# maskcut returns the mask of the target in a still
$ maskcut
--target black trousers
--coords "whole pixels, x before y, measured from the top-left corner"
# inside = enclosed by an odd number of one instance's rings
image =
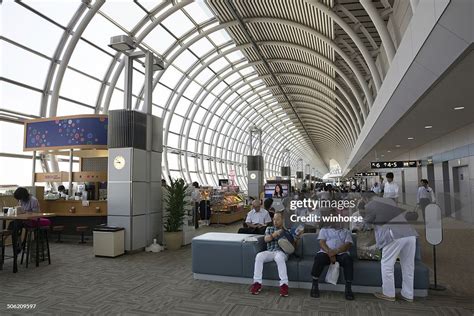
[[[345,253],[343,254],[336,255],[336,261],[343,267],[344,275],[346,281],[353,281],[353,259],[349,254]],[[319,278],[325,266],[331,264],[330,257],[326,253],[320,252],[315,255],[312,271],[312,277]]]
[[[263,235],[265,234],[266,226],[258,228],[244,227],[239,229],[238,232],[240,234],[258,234]]]
[[[425,220],[425,210],[427,206],[431,203],[431,200],[427,198],[421,198],[419,202],[420,207],[422,211],[423,220]]]

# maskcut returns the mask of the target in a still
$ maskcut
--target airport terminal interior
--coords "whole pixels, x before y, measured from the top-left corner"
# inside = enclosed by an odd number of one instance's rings
[[[38,314],[51,315],[474,315],[474,76],[474,0],[2,0],[0,8],[0,315]]]

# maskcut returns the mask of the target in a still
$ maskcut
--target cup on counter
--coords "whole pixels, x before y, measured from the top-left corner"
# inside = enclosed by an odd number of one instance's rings
[[[7,207],[3,207],[2,210],[2,215],[7,215],[8,211],[9,208]]]

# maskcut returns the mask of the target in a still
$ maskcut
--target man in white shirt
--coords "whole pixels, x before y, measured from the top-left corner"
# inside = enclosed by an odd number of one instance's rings
[[[399,192],[399,188],[398,184],[393,181],[394,177],[393,173],[389,171],[386,175],[387,182],[384,187],[384,193],[383,197],[385,198],[389,198],[395,201],[396,202],[398,202]]]
[[[247,215],[245,222],[247,226],[243,228],[239,229],[238,233],[245,233],[264,234],[267,226],[272,223],[272,221],[268,211],[261,207],[260,201],[254,200],[252,203],[253,208]]]
[[[436,202],[434,192],[432,188],[428,185],[429,183],[427,179],[421,179],[421,185],[418,189],[417,196],[417,203],[421,209],[423,215],[423,219],[425,219],[425,209],[428,204]]]

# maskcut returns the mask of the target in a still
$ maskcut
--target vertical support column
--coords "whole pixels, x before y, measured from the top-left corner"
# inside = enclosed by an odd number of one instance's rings
[[[68,191],[68,195],[71,196],[72,196],[72,192],[73,192],[72,188],[72,184],[73,178],[72,180],[73,174],[73,149],[70,149],[69,156],[69,178]]]
[[[124,109],[130,110],[132,109],[133,77],[133,58],[124,54],[123,57],[125,62],[124,77]]]
[[[290,151],[289,149],[285,149],[284,153],[283,151],[282,160],[283,164],[281,168],[281,176],[290,179],[291,177],[290,158]]]
[[[152,113],[152,100],[153,78],[153,57],[154,59],[152,52],[148,51],[146,52],[145,53],[145,71],[144,94],[144,111],[147,115],[151,115]]]
[[[36,165],[36,151],[33,151],[32,158],[32,177],[31,186],[35,186],[35,181]]]

